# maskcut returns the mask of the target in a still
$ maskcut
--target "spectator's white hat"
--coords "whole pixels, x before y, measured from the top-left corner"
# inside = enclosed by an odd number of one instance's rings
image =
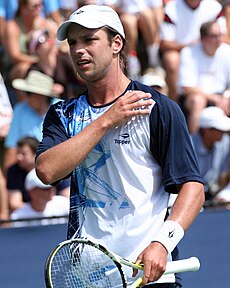
[[[204,108],[201,113],[200,120],[200,128],[214,128],[218,130],[223,131],[225,132],[230,131],[230,117],[226,116],[226,115],[222,109],[218,107],[213,106],[209,106],[211,107]]]
[[[12,86],[16,89],[23,91],[34,93],[46,96],[53,97],[59,97],[59,93],[60,95],[62,93],[64,88],[61,84],[55,83],[54,82],[53,78],[45,74],[35,70],[31,70],[28,75],[26,79],[14,79],[12,82]]]
[[[147,73],[143,75],[140,80],[143,84],[150,86],[156,86],[162,88],[164,88],[166,85],[166,83],[163,78],[158,75],[151,73]]]
[[[80,8],[71,14],[68,20],[62,23],[59,27],[57,31],[57,36],[58,40],[62,41],[66,39],[68,35],[68,29],[71,24],[75,23],[87,28],[91,29],[95,29],[107,26],[116,30],[124,39],[125,37],[124,28],[117,13],[111,8],[105,5],[85,5]]]
[[[53,186],[49,185],[47,185],[42,182],[38,177],[36,173],[35,169],[32,169],[27,175],[25,179],[25,187],[27,191],[29,191],[35,188],[38,188],[47,189]]]

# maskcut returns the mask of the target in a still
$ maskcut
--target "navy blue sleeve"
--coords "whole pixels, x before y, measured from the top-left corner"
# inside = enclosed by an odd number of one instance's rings
[[[36,155],[36,157],[42,153],[50,148],[55,146],[65,141],[69,138],[66,132],[65,128],[62,123],[55,110],[55,107],[62,104],[59,102],[50,107],[48,111],[44,120],[43,127],[43,136],[42,140],[39,145]]]
[[[166,191],[170,193],[177,193],[176,185],[179,185],[191,181],[203,183],[199,170],[197,161],[188,130],[185,118],[179,106],[173,101],[167,97],[156,92],[155,99],[156,103],[153,108],[150,115],[150,148],[153,156],[162,168],[163,183]]]

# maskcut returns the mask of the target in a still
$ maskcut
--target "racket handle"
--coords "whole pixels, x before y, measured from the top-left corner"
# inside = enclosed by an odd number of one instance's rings
[[[191,257],[186,259],[174,261],[172,262],[168,262],[166,266],[166,271],[163,273],[166,274],[175,273],[190,272],[199,270],[200,266],[200,262],[198,258],[196,257]],[[140,277],[129,287],[132,288],[138,288],[142,281],[142,277]]]
[[[186,259],[174,261],[172,262],[168,262],[166,266],[166,270],[164,273],[164,274],[177,273],[184,272],[195,271],[199,270],[200,266],[200,262],[198,258],[196,257],[191,257]]]
[[[166,274],[175,273],[190,272],[199,270],[200,266],[200,262],[198,258],[196,257],[191,257],[186,259],[169,262],[168,262],[166,266],[166,271],[163,273]],[[129,287],[132,288],[138,288],[142,281],[142,277],[140,277]]]
[[[138,278],[130,287],[131,288],[135,288],[139,287],[139,286],[142,282],[142,277]]]

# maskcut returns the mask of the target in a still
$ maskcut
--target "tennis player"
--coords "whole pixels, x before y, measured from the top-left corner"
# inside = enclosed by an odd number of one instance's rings
[[[167,97],[147,86],[127,78],[124,72],[125,60],[124,56],[125,42],[125,34],[119,18],[115,11],[106,6],[88,5],[80,8],[72,14],[68,20],[61,24],[57,32],[57,38],[61,41],[67,39],[72,59],[78,73],[86,81],[88,89],[78,97],[54,104],[49,110],[44,121],[43,132],[43,139],[38,148],[36,162],[37,174],[45,184],[54,183],[70,175],[72,179],[68,238],[83,236],[100,243],[114,252],[133,261],[144,264],[143,287],[181,287],[180,279],[174,275],[162,275],[165,270],[167,261],[176,260],[178,256],[177,245],[199,212],[204,202],[203,182],[200,175],[184,117],[178,105]],[[167,209],[170,193],[179,194],[169,214]],[[133,282],[132,276],[136,276],[137,270],[128,279]]]

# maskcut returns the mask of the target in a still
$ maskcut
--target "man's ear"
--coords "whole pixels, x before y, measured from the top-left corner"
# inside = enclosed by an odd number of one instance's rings
[[[122,37],[118,34],[113,38],[113,42],[112,44],[113,48],[113,52],[114,54],[118,54],[121,50],[123,46],[123,41]]]

